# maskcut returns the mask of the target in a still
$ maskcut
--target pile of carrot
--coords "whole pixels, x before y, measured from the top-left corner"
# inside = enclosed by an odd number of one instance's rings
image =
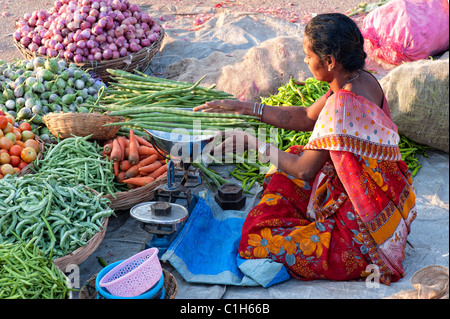
[[[144,186],[166,175],[167,173],[167,163],[163,156],[161,156],[151,143],[144,138],[136,135],[130,129],[129,137],[121,135],[105,142],[103,149],[103,154],[109,158],[113,162],[114,172],[117,181],[126,184],[131,188]]]

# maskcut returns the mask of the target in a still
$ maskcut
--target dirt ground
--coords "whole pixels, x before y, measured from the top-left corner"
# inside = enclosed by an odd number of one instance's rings
[[[131,0],[130,2],[138,4],[153,17],[159,18],[163,25],[171,27],[182,21],[185,27],[187,21],[191,20],[194,28],[215,14],[228,10],[243,12],[256,12],[265,14],[295,23],[306,23],[312,15],[319,13],[332,12],[346,13],[357,7],[361,0],[293,0],[289,1],[279,0],[228,0],[224,1],[212,0],[208,1],[192,0]],[[11,61],[16,58],[23,58],[12,43],[12,34],[14,30],[14,21],[25,13],[50,8],[54,4],[54,0],[0,0],[0,60]],[[367,3],[376,3],[376,0],[368,0]]]

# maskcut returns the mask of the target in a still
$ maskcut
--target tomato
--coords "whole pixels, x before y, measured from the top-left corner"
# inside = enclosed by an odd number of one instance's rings
[[[31,147],[37,152],[35,153],[39,153],[40,149],[39,141],[38,143],[37,141],[33,139],[29,139],[24,142],[25,147]]]
[[[6,128],[6,126],[8,122],[7,118],[3,115],[1,116],[0,117],[0,129],[4,130],[2,129]]]
[[[0,148],[8,150],[13,146],[13,143],[8,137],[4,136],[0,138]]]
[[[13,144],[16,145],[17,145],[23,148],[25,147],[24,143],[20,140],[15,140],[17,141]]]
[[[0,156],[0,164],[6,164],[10,163],[10,155],[7,153],[1,153]]]
[[[22,157],[13,155],[10,158],[10,160],[9,165],[10,163],[13,167],[17,167],[20,164],[21,160],[21,158]]]
[[[15,124],[15,119],[11,114],[7,113],[8,114],[5,114],[6,119],[7,117],[7,121],[13,125]]]
[[[31,147],[26,147],[22,150],[21,155],[21,159],[28,163],[29,163],[35,160],[37,156],[37,153],[35,149]]]
[[[4,116],[6,114],[4,112],[0,110],[0,116]]]
[[[11,155],[20,156],[22,151],[23,147],[22,147],[18,145],[13,145],[9,150],[9,154]]]
[[[19,128],[21,132],[26,131],[31,131],[31,127],[30,123],[26,122],[23,122],[19,124]]]
[[[17,167],[21,170],[27,166],[28,164],[28,163],[22,160],[21,161],[18,165]]]
[[[24,130],[26,131],[22,131],[21,136],[21,140],[25,142],[25,141],[30,139],[34,139],[35,135],[32,131],[28,130]]]
[[[6,136],[6,134],[13,131],[14,126],[10,123],[8,122],[6,126],[3,130],[3,132]]]
[[[8,175],[6,174],[14,175],[15,173],[14,167],[12,165],[8,164],[5,164],[1,166],[0,170],[3,175]]]
[[[6,137],[11,140],[13,144],[15,143],[17,139],[15,134],[12,132],[8,132],[10,133],[6,133],[5,136]]]
[[[16,141],[19,140],[21,140],[22,137],[20,129],[16,127],[13,128],[13,133],[14,133],[16,137]]]

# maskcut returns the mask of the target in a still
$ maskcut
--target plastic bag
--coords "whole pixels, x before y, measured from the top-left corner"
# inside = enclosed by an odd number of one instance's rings
[[[448,0],[391,0],[386,4],[372,11],[365,17],[361,31],[365,39],[365,47],[366,53],[386,63],[398,65],[404,62],[409,62],[427,58],[445,51],[449,49],[449,4]]]

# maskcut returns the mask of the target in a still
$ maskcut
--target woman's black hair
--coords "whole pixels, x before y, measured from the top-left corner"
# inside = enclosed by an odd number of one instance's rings
[[[325,14],[320,14],[312,18],[305,27],[305,34],[308,38],[311,44],[311,48],[314,53],[318,55],[321,60],[325,59],[327,55],[332,55],[348,72],[353,72],[364,67],[367,55],[364,50],[364,39],[359,29],[354,21],[346,15],[338,13],[329,13]]]

